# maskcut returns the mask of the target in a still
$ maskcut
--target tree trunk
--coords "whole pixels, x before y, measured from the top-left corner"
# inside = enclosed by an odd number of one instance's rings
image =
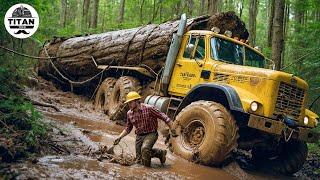
[[[175,5],[175,13],[174,11],[176,18],[179,18],[181,14],[180,15],[181,11],[181,0],[178,0],[176,4]]]
[[[286,42],[287,37],[288,23],[290,12],[290,4],[288,3],[285,4],[284,17],[283,33],[284,40],[283,45],[282,61],[281,67],[283,67],[285,62],[284,63],[285,58]]]
[[[212,15],[218,12],[219,10],[219,6],[220,0],[208,0],[208,14],[211,15]]]
[[[295,23],[294,26],[294,33],[296,34],[300,34],[304,25],[304,11],[303,4],[300,4],[305,2],[301,1],[303,2],[296,0],[294,6],[294,19]],[[304,44],[305,44],[302,38],[297,36],[295,36],[294,42],[293,46],[298,49],[299,49],[305,46]],[[293,51],[291,60],[295,60],[300,56],[300,52],[298,50]],[[303,65],[302,61],[301,63],[298,63],[297,66],[298,73],[299,75],[302,71]]]
[[[90,0],[83,0],[83,25],[84,23],[83,27],[86,28],[88,27],[89,19],[89,15],[88,17],[90,5]]]
[[[249,26],[248,31],[249,29],[249,40],[251,44],[252,45],[254,46],[255,45],[256,37],[256,20],[258,12],[258,8],[259,2],[258,0],[250,0],[249,13]]]
[[[244,0],[240,0],[239,10],[239,14],[240,18],[242,17],[243,9]]]
[[[146,0],[142,0],[141,4],[140,5],[140,24],[143,24],[143,9],[144,1]]]
[[[94,0],[93,3],[93,12],[90,23],[90,27],[93,28],[97,28],[98,17],[99,1],[100,0]]]
[[[119,16],[118,22],[121,24],[123,23],[124,17],[125,2],[125,0],[120,0],[120,3]]]
[[[93,75],[98,72],[94,62],[100,65],[118,65],[135,66],[143,64],[147,65],[155,71],[159,71],[162,67],[165,61],[171,41],[173,33],[177,31],[179,21],[171,21],[159,25],[151,24],[136,28],[109,32],[81,37],[75,37],[67,39],[61,38],[56,38],[46,45],[44,49],[40,52],[40,57],[45,57],[47,53],[51,56],[56,57],[65,57],[63,58],[52,59],[54,63],[61,72],[66,76],[74,80],[82,79]],[[192,19],[188,19],[187,26],[187,30],[194,29],[200,29],[209,30],[213,27],[219,27],[223,33],[227,30],[232,31],[234,36],[244,39],[248,39],[248,33],[242,21],[232,12],[225,13],[218,13],[212,16],[204,16]],[[38,68],[40,75],[48,76],[48,74],[53,74],[56,72],[46,60],[40,60]]]
[[[67,0],[61,0],[61,4],[60,15],[60,22],[62,27],[65,27],[66,25],[67,8]]]
[[[269,0],[269,4],[270,12],[269,10],[268,29],[268,35],[267,37],[268,47],[271,47],[272,45],[272,36],[273,28],[272,30],[273,26],[274,10],[274,8],[275,0]]]
[[[284,40],[283,33],[283,26],[284,14],[285,0],[276,0],[275,3],[275,12],[273,22],[273,27],[272,46],[272,58],[274,61],[276,66],[276,70],[280,70],[281,68],[281,60],[282,62],[281,56],[282,58]]]
[[[77,6],[76,15],[75,20],[76,18],[76,27],[77,29],[81,29],[81,16],[82,18],[81,11],[81,0],[77,0]]]
[[[187,6],[188,12],[187,10],[188,15],[187,13],[188,17],[192,17],[193,10],[194,6],[193,8],[194,4],[194,1],[192,0],[187,0]]]
[[[105,24],[107,18],[107,14],[109,13],[107,13],[109,10],[108,6],[109,2],[110,1],[106,1],[102,4],[104,4],[103,9],[103,15],[101,19],[102,19],[101,33],[102,32],[106,31],[105,30],[105,26],[106,22]]]
[[[198,14],[201,15],[205,14],[205,4],[206,0],[201,0],[200,3],[200,9],[198,10],[200,10]]]

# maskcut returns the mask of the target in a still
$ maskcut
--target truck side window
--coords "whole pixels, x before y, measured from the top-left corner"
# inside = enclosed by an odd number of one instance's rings
[[[195,55],[194,54],[194,59],[200,59],[200,60],[204,59],[205,55],[205,42],[204,37],[200,36],[197,36],[191,35],[191,37],[185,48],[183,56],[185,58],[193,58],[191,57],[193,50],[194,52],[194,48],[196,48]]]

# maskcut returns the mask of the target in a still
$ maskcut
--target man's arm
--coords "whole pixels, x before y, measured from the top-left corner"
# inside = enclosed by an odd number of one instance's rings
[[[114,145],[117,145],[123,137],[124,137],[130,133],[133,128],[133,125],[129,119],[127,115],[127,120],[126,127],[121,133],[118,137],[114,142]]]
[[[151,105],[149,109],[151,113],[155,118],[157,118],[163,120],[168,126],[171,132],[171,134],[173,137],[177,137],[176,131],[174,127],[173,123],[169,117],[164,113],[156,109],[156,108],[152,106]]]
[[[170,118],[164,113],[155,108],[156,107],[151,106],[150,105],[149,110],[154,117],[162,120],[170,127],[171,126],[172,128],[172,123]]]

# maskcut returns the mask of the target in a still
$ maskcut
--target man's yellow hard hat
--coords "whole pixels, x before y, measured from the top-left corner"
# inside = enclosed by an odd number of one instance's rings
[[[134,100],[141,99],[141,96],[139,95],[140,94],[134,91],[132,91],[128,93],[126,99],[125,103],[127,103]]]

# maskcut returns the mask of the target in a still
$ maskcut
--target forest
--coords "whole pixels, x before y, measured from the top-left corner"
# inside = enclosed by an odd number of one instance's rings
[[[320,90],[320,77],[318,71],[320,64],[319,60],[320,30],[320,0],[314,0],[301,1],[297,0],[237,0],[112,0],[108,1],[100,0],[54,0],[52,1],[42,0],[25,1],[25,2],[34,5],[38,12],[40,17],[40,26],[36,34],[26,40],[19,40],[11,38],[4,29],[3,25],[1,25],[1,39],[0,44],[9,44],[13,48],[32,53],[36,55],[42,44],[47,40],[57,37],[63,36],[67,37],[98,33],[141,26],[153,23],[158,24],[168,21],[178,19],[182,13],[186,13],[189,18],[217,12],[234,11],[245,23],[250,35],[249,39],[251,46],[259,46],[267,57],[275,61],[276,69],[285,71],[293,74],[306,80],[310,86],[309,89],[308,106],[313,102],[313,107],[319,114],[320,110],[320,100],[315,100],[318,98]],[[15,1],[4,1],[1,8],[1,16],[4,16],[6,9],[15,3]],[[26,48],[33,44],[32,48]],[[24,1],[16,1],[23,3]]]
[[[9,0],[0,0],[0,17],[3,18],[10,7],[18,3],[25,3],[33,6],[39,14],[40,23],[38,29],[34,35],[25,39],[18,39],[11,36],[6,30],[4,24],[0,22],[0,46],[5,47],[17,52],[37,57],[41,55],[40,51],[46,43],[57,37],[66,38],[83,36],[144,26],[179,20],[182,13],[186,13],[187,18],[194,18],[206,15],[212,15],[222,12],[233,12],[244,22],[249,34],[248,43],[254,47],[258,47],[270,62],[274,62],[274,69],[292,74],[305,80],[309,86],[307,94],[306,108],[310,108],[314,112],[320,115],[320,4],[320,0],[190,0]],[[9,161],[22,157],[28,157],[30,153],[38,152],[41,147],[53,142],[46,134],[51,127],[46,123],[42,122],[43,114],[38,111],[34,105],[39,105],[26,96],[25,88],[31,84],[37,75],[38,59],[23,57],[0,48],[0,155],[9,159],[0,158],[0,161]],[[320,172],[319,165],[319,143],[314,144],[308,144],[309,149],[313,153],[311,159],[315,158],[317,163],[312,170],[303,170],[307,177],[311,173],[314,177],[319,177]],[[44,106],[58,110],[66,107],[58,105],[60,100],[53,99],[55,105],[51,105],[51,100],[46,103],[39,103]],[[84,105],[79,105],[80,110],[90,114],[92,110],[82,109],[92,106],[92,102],[89,103],[85,101]],[[54,151],[67,153],[71,149],[66,150],[61,146],[54,145]],[[73,98],[82,103],[83,99],[69,94],[63,96],[69,98],[66,102]],[[55,96],[50,87],[48,96]],[[315,130],[320,132],[319,125]],[[0,163],[0,168],[6,166]],[[84,127],[81,131],[88,131]],[[38,84],[47,84],[37,81]],[[75,177],[69,172],[70,177]],[[0,169],[0,175],[4,173]],[[69,122],[76,124],[73,120]]]

